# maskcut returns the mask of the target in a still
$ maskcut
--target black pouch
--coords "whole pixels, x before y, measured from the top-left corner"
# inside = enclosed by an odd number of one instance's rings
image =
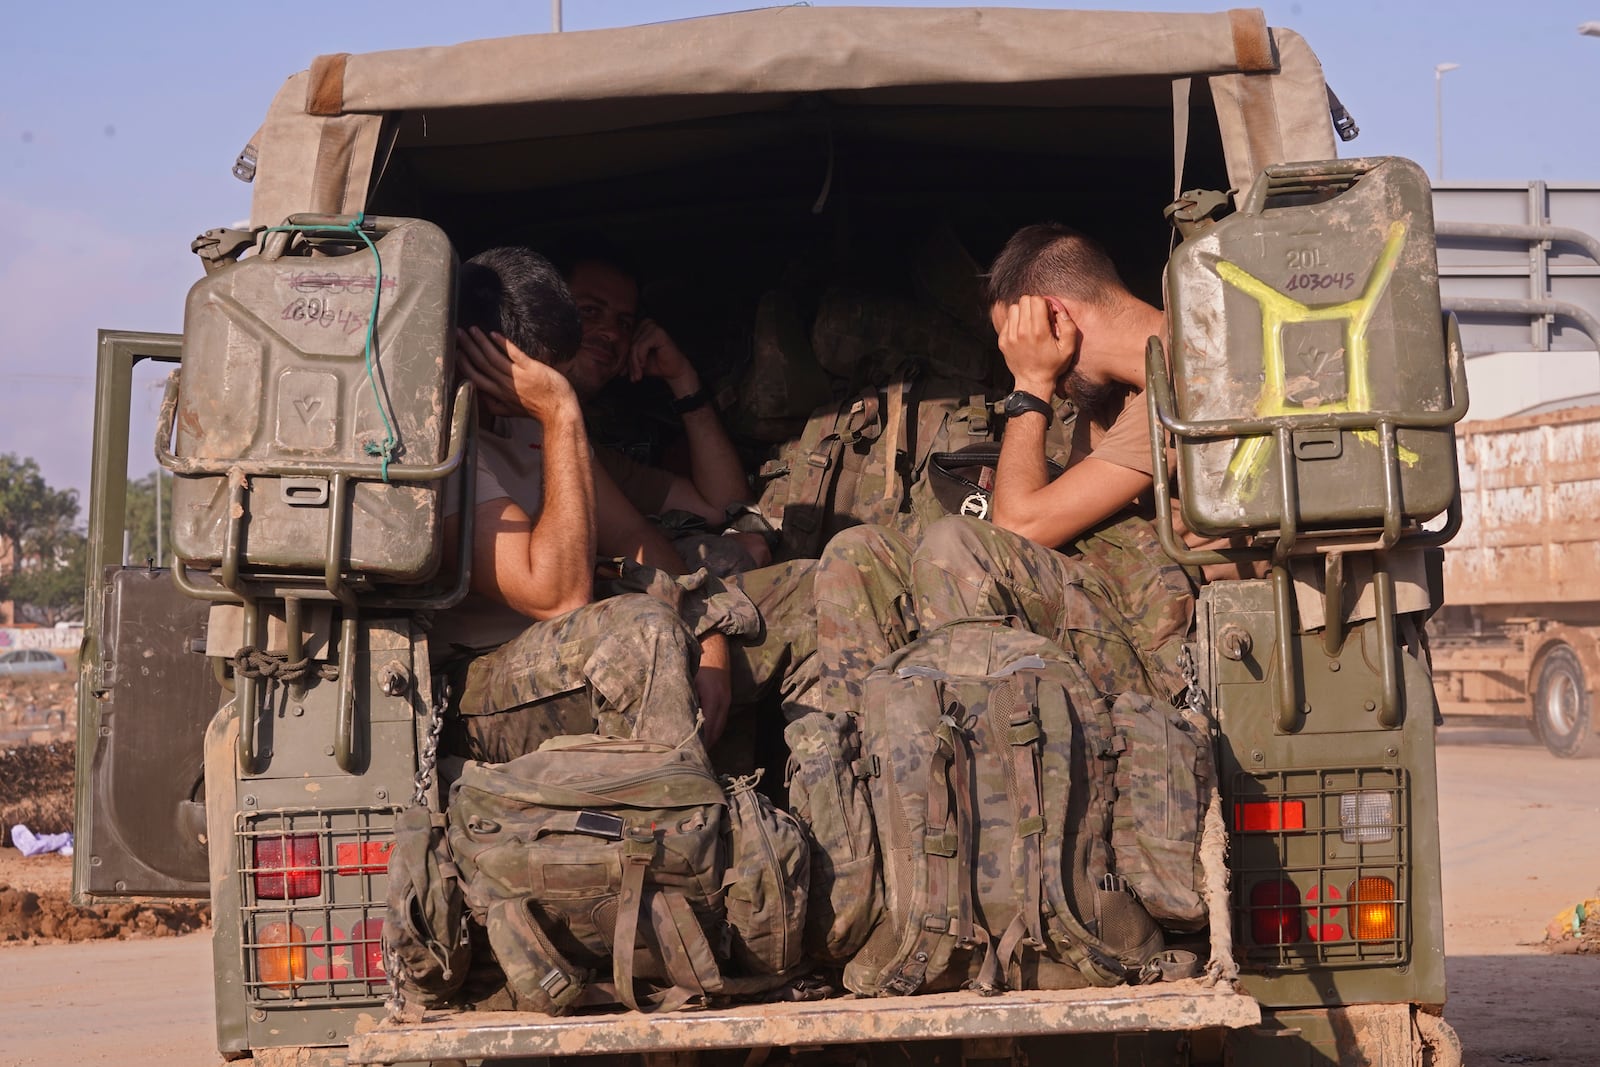
[[[935,452],[928,458],[929,481],[935,497],[946,512],[988,519],[992,508],[992,494],[1001,446],[999,442],[980,442],[952,452]],[[1047,458],[1050,480],[1058,477],[1065,469],[1058,463]]]

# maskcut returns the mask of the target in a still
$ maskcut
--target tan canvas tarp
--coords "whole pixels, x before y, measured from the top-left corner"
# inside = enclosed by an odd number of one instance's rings
[[[1217,100],[1232,181],[1247,181],[1265,162],[1331,157],[1333,149],[1320,68],[1304,42],[1288,31],[1268,30],[1259,10],[1187,15],[1034,10],[786,7],[620,29],[494,39],[443,47],[324,57],[288,81],[271,108],[262,136],[253,217],[256,223],[272,223],[295,211],[355,211],[365,202],[383,115],[396,112],[423,113],[465,108],[535,108],[544,116],[564,104],[573,105],[561,124],[567,134],[588,119],[599,129],[614,127],[623,111],[592,106],[606,102],[650,101],[646,122],[740,110],[740,98],[893,91],[902,104],[934,90],[940,103],[960,98],[961,86],[1039,86],[1042,104],[1062,104],[1062,86],[1076,81],[1124,77],[1209,77]],[[522,128],[515,136],[538,136],[538,128]]]

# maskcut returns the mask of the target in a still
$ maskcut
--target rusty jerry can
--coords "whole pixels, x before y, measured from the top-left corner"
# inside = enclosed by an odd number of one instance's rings
[[[1181,244],[1172,258],[1167,281],[1171,355],[1178,418],[1177,453],[1183,516],[1191,528],[1213,534],[1266,529],[1336,530],[1416,523],[1444,512],[1456,492],[1453,432],[1441,414],[1452,406],[1446,323],[1440,310],[1430,188],[1421,168],[1402,158],[1370,158],[1271,166],[1255,183],[1242,209]]]
[[[321,574],[332,557],[334,569],[406,584],[430,579],[439,567],[441,482],[413,478],[419,469],[443,460],[449,428],[447,407],[453,362],[453,299],[457,258],[446,235],[433,224],[411,219],[295,217],[280,232],[267,232],[263,251],[209,274],[192,288],[187,299],[174,453],[173,542],[178,560],[207,567],[225,563],[271,574]],[[242,497],[230,482],[247,481]]]

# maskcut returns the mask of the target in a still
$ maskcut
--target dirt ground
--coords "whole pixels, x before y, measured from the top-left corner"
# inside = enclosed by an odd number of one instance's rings
[[[58,854],[24,857],[12,846],[11,827],[21,823],[40,836],[73,830],[74,741],[75,715],[72,675],[0,678],[0,842],[0,943],[168,937],[197,930],[209,923],[209,908],[201,904],[113,904],[79,908],[70,902],[72,859]]]

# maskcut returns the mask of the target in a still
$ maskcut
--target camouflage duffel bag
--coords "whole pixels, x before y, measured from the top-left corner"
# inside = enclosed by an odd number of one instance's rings
[[[1106,705],[1076,660],[1053,642],[996,618],[950,622],[893,654],[870,673],[864,693],[864,739],[885,880],[886,916],[844,972],[845,985],[859,994],[876,995],[943,990],[965,985],[987,993],[1010,987],[1070,987],[1117,984],[1133,977],[1164,948],[1160,929],[1110,864],[1116,765],[1114,728]]]
[[[707,995],[737,995],[771,988],[793,977],[784,968],[797,961],[804,896],[776,898],[770,888],[805,866],[807,859],[779,846],[785,832],[747,825],[762,820],[762,809],[741,794],[731,802],[695,740],[676,747],[656,742],[583,735],[555,737],[533,752],[502,764],[468,763],[451,792],[448,836],[473,914],[482,922],[517,1007],[558,1015],[579,1004],[622,1003],[635,1010],[670,1010]],[[787,836],[804,849],[797,827]],[[609,970],[611,982],[595,979]]]
[[[1204,875],[1200,854],[1204,822],[1216,784],[1216,763],[1211,723],[1198,714],[1143,694],[1125,693],[1118,695],[1111,709],[1117,770],[1111,841],[1114,868],[1139,898],[1146,911],[1165,928],[1190,932],[1205,927],[1209,913],[1203,895]]]

